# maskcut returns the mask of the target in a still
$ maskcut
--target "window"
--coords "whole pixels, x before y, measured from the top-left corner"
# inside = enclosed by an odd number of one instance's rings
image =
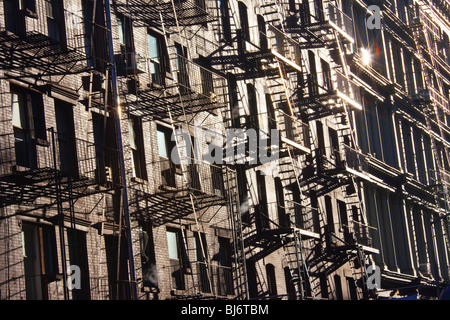
[[[217,0],[219,1],[220,13],[222,24],[223,32],[223,36],[226,41],[231,41],[232,36],[231,33],[230,16],[229,12],[228,3],[229,0]]]
[[[323,21],[324,19],[323,7],[322,0],[314,0],[314,4],[315,16],[318,21]]]
[[[144,142],[143,137],[142,126],[142,122],[141,118],[131,115],[129,119],[129,124],[130,144],[133,168],[133,176],[142,179],[147,179],[147,174],[145,158]]]
[[[340,224],[344,234],[344,241],[348,243],[352,243],[351,238],[348,219],[346,204],[344,201],[338,200],[337,199],[337,203],[339,214],[340,220]]]
[[[385,76],[387,75],[386,68],[386,64],[384,58],[384,42],[382,38],[380,30],[374,29],[367,29],[368,36],[368,40],[370,45],[367,49],[369,49],[371,54],[370,59],[370,65],[377,71]]]
[[[170,263],[170,270],[172,282],[172,289],[185,290],[184,272],[183,267],[185,257],[185,250],[182,238],[182,234],[180,230],[168,229],[166,232],[168,247],[168,251]]]
[[[202,91],[201,93],[209,97],[211,97],[214,93],[214,88],[213,75],[211,71],[210,72],[211,66],[211,61],[205,57],[201,56],[200,55],[198,59],[198,63],[200,66],[200,75],[202,83]]]
[[[208,293],[212,293],[211,273],[213,271],[209,269],[209,264],[207,263],[208,259],[208,252],[205,234],[196,232],[194,233],[195,243],[195,249],[197,265],[197,275],[199,283],[199,288],[201,292]]]
[[[403,67],[402,56],[402,51],[398,44],[394,43],[396,42],[391,42],[391,47],[393,59],[391,59],[392,63],[392,68],[394,71],[394,76],[395,82],[402,86],[403,89],[405,87],[405,83]]]
[[[175,166],[171,158],[171,153],[174,143],[171,139],[171,130],[161,127],[157,127],[157,139],[158,147],[159,161],[161,173],[162,185],[175,186]]]
[[[86,237],[86,233],[81,231],[72,229],[67,229],[69,249],[70,264],[78,266],[80,269],[81,280],[79,289],[72,289],[72,295],[74,300],[90,300],[90,289],[89,272],[88,259]]]
[[[158,287],[158,271],[156,267],[155,250],[152,225],[150,222],[145,222],[139,221],[139,234],[140,250],[142,270],[143,286],[150,287]]]
[[[311,190],[310,193],[310,204],[312,213],[313,227],[313,231],[317,233],[321,232],[320,231],[319,211],[318,208],[318,198],[315,190]]]
[[[231,73],[227,73],[228,87],[230,106],[231,121],[234,128],[241,128],[240,119],[239,105],[238,92],[237,82],[236,75]]]
[[[125,300],[130,299],[131,293],[131,284],[128,277],[128,251],[127,240],[124,231],[120,238],[116,235],[104,235],[108,277],[108,286],[110,298],[112,300]],[[120,251],[119,248],[119,243],[120,245]]]
[[[107,41],[106,24],[104,13],[104,7],[103,0],[99,1],[98,0],[83,0],[82,4],[83,6],[84,28],[85,38],[84,38],[86,54],[88,59],[88,65],[94,67],[97,71],[104,72],[104,68],[109,61],[108,56],[108,48],[104,45]],[[94,10],[94,1],[95,1],[95,13]]]
[[[127,52],[133,52],[134,50],[133,31],[133,24],[131,19],[121,14],[117,14],[118,33],[119,37],[119,41],[121,45],[122,51],[123,49],[122,53]]]
[[[210,168],[212,187],[215,195],[224,195],[225,190],[224,189],[224,183],[223,178],[222,167],[219,165],[213,164],[209,166]]]
[[[250,203],[249,205],[248,183],[245,167],[241,165],[238,165],[236,169],[238,189],[239,194],[240,210],[242,221],[245,225],[250,223],[249,208]]]
[[[319,277],[320,283],[320,291],[322,299],[327,299],[329,298],[328,287],[328,281],[326,273],[322,272],[324,273],[320,273]]]
[[[240,24],[242,35],[243,40],[251,41],[250,40],[250,33],[248,17],[248,11],[247,7],[243,2],[239,1],[238,2],[238,8],[239,12]]]
[[[175,43],[176,63],[177,79],[179,84],[181,85],[180,90],[182,94],[189,93],[190,89],[188,62],[187,57],[188,59],[188,53],[187,48],[181,45],[182,44]]]
[[[17,165],[32,169],[36,167],[36,148],[35,141],[39,139],[43,141],[47,139],[45,124],[44,108],[41,94],[23,89],[15,86],[11,86],[11,97],[12,119],[12,124],[14,133],[16,162]]]
[[[328,128],[328,130],[330,141],[330,153],[331,158],[335,160],[337,165],[339,164],[340,158],[339,146],[338,135],[337,130],[331,129],[333,128]]]
[[[257,19],[259,35],[260,47],[261,50],[265,50],[268,49],[268,43],[266,27],[264,17],[261,15],[257,15]]]
[[[331,74],[330,67],[329,63],[325,61],[322,59],[320,59],[321,63],[322,73],[323,87],[327,92],[331,92],[333,90]]]
[[[334,275],[334,280],[336,295],[336,300],[343,300],[343,293],[342,288],[341,277],[338,275]]]
[[[191,159],[191,163],[189,164],[187,169],[189,173],[188,179],[188,183],[191,188],[203,191],[204,187],[201,179],[204,179],[200,176],[200,172],[202,172],[202,168],[200,164],[196,163],[200,158],[199,150],[196,147],[198,142],[195,136],[184,135],[183,139],[185,139],[185,143],[188,153],[191,152],[192,156]]]
[[[116,137],[114,119],[110,117],[106,117],[97,113],[92,113],[92,118],[94,139],[96,156],[96,176],[97,182],[102,183],[109,181],[116,181],[118,178],[118,169],[116,160],[117,158],[114,150],[116,150]],[[106,122],[106,128],[104,127]]]
[[[368,43],[366,24],[366,10],[360,6],[357,2],[354,2],[353,7],[354,16],[353,20],[355,32],[356,42],[357,47],[360,48],[364,48],[364,49],[368,48],[369,42]]]
[[[288,295],[288,300],[296,300],[296,291],[292,279],[293,281],[292,276],[288,266],[284,268],[285,284],[286,288],[286,292]]]
[[[416,162],[417,168],[417,179],[421,182],[425,184],[426,182],[425,162],[424,155],[422,134],[421,130],[414,126],[413,131],[413,139],[415,155]]]
[[[256,223],[257,229],[261,230],[269,228],[268,205],[265,174],[261,170],[256,172],[257,183],[258,199],[259,201],[255,211],[256,217]]]
[[[148,31],[147,36],[148,46],[148,50],[150,62],[150,70],[151,82],[159,85],[163,85],[165,80],[166,72],[170,72],[168,56],[167,50],[164,39],[161,35],[151,31]]]
[[[257,99],[255,87],[251,84],[247,84],[248,105],[249,109],[248,124],[248,128],[252,128],[256,130],[260,129],[259,128],[258,107],[257,103]]]
[[[274,180],[275,186],[276,201],[277,205],[278,222],[280,226],[284,228],[288,228],[290,225],[289,219],[289,215],[286,212],[285,206],[284,189],[280,178],[276,177]]]
[[[258,284],[256,266],[256,262],[247,259],[246,261],[246,265],[248,282],[249,298],[254,298],[258,296]]]
[[[404,151],[405,157],[406,157],[404,166],[406,167],[406,171],[410,173],[415,177],[416,175],[415,160],[415,156],[413,146],[412,138],[411,125],[406,120],[402,120],[402,133],[403,137]]]
[[[58,45],[57,45],[59,49],[64,49],[66,44],[65,41],[65,31],[64,10],[62,5],[62,1],[56,0],[45,0],[46,11],[48,30],[48,35],[51,40],[56,41]]]
[[[269,298],[273,299],[276,298],[277,292],[277,288],[275,272],[275,267],[271,264],[267,264],[266,267],[266,274],[267,280],[268,292]]]
[[[303,215],[305,214],[303,209],[304,209],[302,205],[299,205],[302,203],[302,199],[300,191],[298,187],[299,186],[295,184],[290,190],[292,191],[293,207],[294,205],[295,224],[299,227],[305,229],[306,229],[307,221],[304,221],[308,218],[307,217]],[[289,219],[289,216],[287,216],[287,219]]]
[[[36,0],[19,0],[19,5],[22,10],[24,10],[35,13],[36,11]]]
[[[23,222],[22,227],[22,241],[25,277],[26,295],[27,300],[35,300],[48,299],[48,284],[56,280],[56,276],[59,272],[58,271],[57,253],[56,244],[55,229],[50,226],[37,225],[29,223]]]
[[[328,231],[331,232],[335,232],[334,220],[333,215],[333,210],[332,201],[330,196],[327,195],[323,198],[325,198],[326,216],[327,220]]]
[[[75,137],[75,133],[73,113],[73,105],[60,100],[55,100],[55,112],[57,128],[57,136],[59,149],[60,169],[62,173],[70,176],[76,180],[78,177],[78,170],[77,149]]]
[[[407,13],[408,8],[408,5],[406,4],[410,1],[406,0],[398,0],[396,1],[397,5],[397,15],[405,24],[407,21],[407,17],[406,19],[408,12]]]
[[[318,80],[316,64],[316,60],[314,51],[310,50],[308,50],[308,57],[310,72],[307,76],[308,82],[308,88],[309,98],[313,97],[318,94]]]
[[[321,121],[317,120],[316,120],[317,138],[319,149],[318,147],[318,152],[320,152],[320,155],[323,156],[326,154],[325,149],[325,143],[324,136],[323,125]]]
[[[230,295],[234,294],[233,282],[232,265],[232,251],[231,246],[230,239],[221,237],[218,237],[218,241],[219,245],[218,255],[219,265],[217,275],[218,273],[218,289],[219,295]]]
[[[373,154],[378,160],[383,160],[383,155],[382,144],[381,139],[382,135],[380,131],[380,125],[378,111],[379,107],[377,103],[371,96],[367,95],[363,95],[363,107],[367,129],[368,140],[369,144],[369,152]]]
[[[268,123],[269,129],[268,127],[269,131],[273,129],[277,129],[277,123],[272,98],[270,93],[266,93],[265,96],[267,112]]]
[[[25,33],[25,15],[21,14],[22,5],[23,1],[11,0],[4,0],[4,8],[5,28],[6,30],[15,34],[21,34]]]

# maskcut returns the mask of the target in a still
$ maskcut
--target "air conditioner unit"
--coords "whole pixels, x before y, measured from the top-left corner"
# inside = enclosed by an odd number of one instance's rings
[[[147,58],[143,55],[139,53],[133,52],[125,52],[120,54],[119,61],[120,62],[118,65],[121,70],[119,70],[119,73],[124,74],[122,73],[129,74],[134,74],[145,73],[147,69]]]

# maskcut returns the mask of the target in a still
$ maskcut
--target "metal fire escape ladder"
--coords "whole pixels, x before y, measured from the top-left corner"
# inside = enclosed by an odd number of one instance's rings
[[[206,271],[210,288],[210,292],[214,293],[213,286],[213,280],[210,268],[210,263],[208,255],[205,249],[201,235],[204,231],[203,225],[199,221],[197,213],[196,202],[195,196],[191,190],[188,190],[196,228],[200,240],[199,242],[204,261],[207,267]],[[176,128],[174,119],[173,119],[170,105],[167,106],[170,121],[175,139],[176,146],[179,158],[184,183],[187,187],[189,183],[188,175],[190,171],[187,167],[186,162],[182,160],[182,155],[180,151],[182,147],[180,145],[180,137]],[[174,0],[171,0],[174,15],[179,36],[184,41],[184,37],[181,35],[181,31],[177,15]],[[180,98],[180,102],[183,112],[183,117],[187,125],[187,119],[181,92],[180,91],[180,86],[176,85],[178,94]],[[169,47],[168,42],[168,37],[167,32],[162,14],[160,12],[160,17],[164,36],[166,44],[166,47]],[[173,79],[177,79],[175,72],[176,68],[171,64],[171,70]],[[169,63],[173,63],[172,58]],[[193,285],[195,286],[195,281],[193,281]],[[192,161],[191,159],[187,159],[188,161]],[[194,147],[191,142],[191,147]]]
[[[356,255],[355,259],[357,260],[361,270],[359,273],[355,271],[355,262],[353,262],[352,273],[355,281],[359,274],[362,283],[363,296],[365,294],[367,287],[367,276],[365,264],[366,258],[364,251],[358,241],[356,241]],[[358,204],[357,209],[360,212],[362,221],[361,227],[368,227],[368,221],[365,212],[363,202],[360,195],[358,183],[354,175],[350,175],[350,179],[358,200],[357,203]],[[360,150],[359,146],[358,146],[354,130],[352,126],[350,111],[347,103],[344,99],[340,99],[343,106],[345,118],[348,125],[348,129],[350,133],[350,138],[353,145],[356,149]],[[334,29],[334,35],[337,45],[341,62],[341,68],[347,80],[349,76],[349,70],[346,62],[345,53],[341,42],[339,33]],[[348,197],[345,197],[346,209],[347,207],[346,214],[348,214],[349,208]],[[359,157],[357,161],[361,161]]]
[[[304,252],[300,230],[296,227],[294,210],[291,210],[289,217],[290,226],[292,229],[292,233],[281,235],[281,239],[286,260],[297,295],[301,299],[307,298],[304,289],[304,285],[309,288],[312,295],[310,298],[315,299],[315,295],[312,289],[312,283]],[[292,103],[287,81],[284,76],[284,71],[278,58],[275,57],[279,74],[290,112],[290,116],[295,117],[295,112]],[[304,197],[299,179],[301,173],[298,170],[298,165],[296,164],[292,154],[291,147],[287,146],[289,161],[292,168],[299,191],[302,202],[303,202]],[[302,135],[297,125],[295,128],[299,137]],[[274,104],[275,112],[277,112],[277,108]],[[294,239],[288,239],[292,237]],[[290,252],[289,248],[292,248]],[[291,252],[293,248],[294,252]],[[270,86],[269,89],[271,91]]]
[[[234,258],[235,268],[234,268],[238,293],[241,299],[248,299],[248,286],[246,264],[246,260],[242,220],[240,206],[239,194],[236,190],[237,186],[237,181],[236,172],[225,166],[225,185],[228,192],[228,203],[227,208],[230,219],[234,250],[235,253]]]
[[[450,236],[448,226],[450,215],[450,201],[448,193],[449,189],[444,177],[444,169],[441,163],[438,149],[434,135],[430,119],[431,112],[434,112],[439,129],[441,138],[445,141],[445,133],[440,123],[437,103],[431,100],[426,107],[428,114],[426,114],[425,119],[427,128],[430,134],[430,139],[436,167],[437,185],[441,184],[444,200],[445,210],[445,214],[436,220],[444,219],[444,227],[443,229],[448,248],[450,245]],[[437,70],[437,64],[434,57],[434,53],[430,36],[428,33],[427,26],[422,26],[420,25],[414,29],[414,37],[420,60],[424,62],[424,57],[422,45],[420,43],[420,33],[422,31],[429,51],[429,55],[431,60],[433,69],[439,89],[439,93],[443,94],[443,87],[442,80]],[[425,88],[428,88],[432,86],[426,69],[423,62],[421,64],[421,71],[422,71]],[[444,142],[442,144],[445,158],[449,159],[449,151]],[[437,205],[439,206],[438,195],[435,193],[435,200]],[[418,14],[420,14],[420,8]]]
[[[311,289],[312,299],[316,298],[312,285],[312,281],[310,275],[308,266],[305,257],[300,230],[295,226],[295,219],[294,210],[291,210],[289,218],[291,227],[293,226],[294,246],[295,246],[296,260],[297,266],[298,274],[300,278],[298,284],[300,288],[301,297],[302,299],[306,298],[302,285],[304,283]],[[304,199],[304,195],[302,191],[300,181],[299,182],[300,173],[291,152],[290,148],[288,146],[288,153],[291,164],[295,175],[295,179],[297,184],[302,203]],[[285,246],[283,246],[286,255],[286,259],[288,263],[292,277],[294,269],[290,263],[286,250]],[[303,269],[302,271],[301,269],[299,261],[300,262]],[[303,271],[304,279],[302,276],[302,272]]]

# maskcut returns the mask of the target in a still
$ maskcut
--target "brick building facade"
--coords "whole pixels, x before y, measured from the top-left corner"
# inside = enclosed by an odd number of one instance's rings
[[[0,299],[310,299],[351,300],[383,298],[399,288],[401,296],[418,292],[422,299],[435,299],[449,281],[448,188],[450,166],[448,151],[450,68],[450,22],[448,1],[336,1],[172,0],[2,0],[0,7],[0,215]],[[371,269],[380,270],[378,287],[374,289]],[[372,28],[368,19],[380,19],[380,27]],[[80,278],[66,278],[72,272]]]

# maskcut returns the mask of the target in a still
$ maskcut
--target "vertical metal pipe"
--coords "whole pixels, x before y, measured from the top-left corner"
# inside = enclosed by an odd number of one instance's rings
[[[126,178],[121,129],[121,115],[120,106],[118,102],[117,81],[117,75],[114,54],[111,17],[111,11],[110,0],[105,0],[105,11],[107,23],[108,35],[108,40],[109,58],[111,70],[111,75],[113,99],[113,105],[116,112],[115,118],[116,122],[116,132],[119,155],[119,166],[123,190],[122,189],[123,209],[125,223],[127,230],[127,239],[128,253],[131,288],[131,299],[133,300],[137,299],[137,295],[135,275],[134,259],[131,234],[131,224],[129,212],[128,201],[127,183]]]
[[[64,224],[64,217],[63,212],[61,195],[60,178],[59,176],[56,155],[56,148],[55,135],[54,128],[52,127],[48,130],[51,132],[52,142],[52,152],[54,169],[55,177],[55,183],[57,203],[58,219],[59,232],[61,256],[62,272],[63,288],[64,296],[64,300],[68,300],[68,294],[67,279],[66,252],[65,247]]]

